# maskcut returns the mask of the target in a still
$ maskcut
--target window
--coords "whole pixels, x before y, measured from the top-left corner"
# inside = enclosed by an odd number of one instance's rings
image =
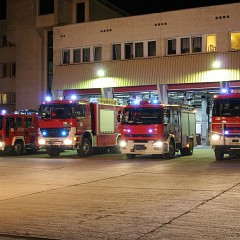
[[[184,38],[181,38],[181,54],[188,53],[190,53],[190,38],[188,37]]]
[[[94,61],[101,61],[102,59],[101,54],[102,56],[102,48],[100,46],[96,46],[95,48],[94,46]]]
[[[2,96],[2,104],[7,104],[8,103],[7,98],[7,93],[3,93]]]
[[[206,44],[207,50],[206,48],[207,52],[217,51],[216,50],[216,35],[207,35],[206,38]]]
[[[0,47],[7,47],[8,46],[7,37],[4,35],[0,35]]]
[[[85,62],[90,62],[90,48],[83,48],[82,51],[83,56],[82,57],[82,61]]]
[[[231,33],[231,50],[240,50],[240,32],[236,33]]]
[[[148,56],[156,56],[156,41],[149,41],[148,44]]]
[[[133,58],[133,43],[125,43],[125,59],[129,59]]]
[[[117,60],[121,59],[121,44],[113,44],[112,47],[112,58],[113,60]]]
[[[135,58],[143,57],[143,42],[138,42],[136,43],[135,44]]]
[[[84,117],[85,115],[85,106],[81,104],[81,105],[76,106],[76,113],[77,117]]]
[[[54,0],[39,0],[39,15],[44,15],[54,13]]]
[[[70,49],[63,49],[62,52],[62,63],[65,64],[69,64],[70,62]]]
[[[11,63],[10,68],[11,66],[11,71],[10,69],[11,73],[11,77],[15,77],[16,75],[16,63]]]
[[[195,52],[202,52],[202,37],[192,37],[192,50],[193,54]]]
[[[167,53],[168,55],[175,54],[176,54],[176,39],[168,39],[167,42]]]
[[[4,78],[7,77],[7,64],[6,63],[2,63],[1,65],[0,63],[0,78]]]
[[[78,63],[81,62],[81,49],[74,49],[73,52],[73,61],[74,63]]]
[[[77,10],[76,18],[77,16],[76,22],[79,23],[85,22],[85,3],[83,2],[81,3],[77,3],[76,12]]]
[[[6,19],[6,0],[1,0],[0,3],[0,20],[2,20]]]

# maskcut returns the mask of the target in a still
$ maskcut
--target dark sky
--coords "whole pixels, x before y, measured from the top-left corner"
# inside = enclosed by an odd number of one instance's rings
[[[239,0],[192,0],[194,1],[188,0],[181,0],[183,1],[177,0],[109,0],[109,1],[128,12],[132,15],[136,15],[143,14],[160,12],[179,9],[192,8],[204,6],[207,6],[223,4],[240,2]]]

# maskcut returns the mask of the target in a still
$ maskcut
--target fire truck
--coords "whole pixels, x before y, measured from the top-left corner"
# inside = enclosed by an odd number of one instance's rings
[[[19,111],[14,113],[6,114],[0,114],[0,152],[12,152],[16,155],[22,155],[25,151],[29,151],[33,153],[38,151],[38,116],[36,112],[28,111]]]
[[[111,152],[118,151],[119,149],[118,144],[120,140],[120,135],[119,124],[117,120],[118,113],[123,107],[117,105],[110,100],[104,100],[104,103],[100,102],[90,102],[82,100],[53,100],[51,101],[42,103],[39,108],[39,123],[40,131],[39,144],[41,148],[45,148],[49,156],[54,157],[58,156],[62,152],[66,150],[77,150],[78,155],[81,157],[87,157],[93,153],[93,150],[111,150]]]
[[[120,144],[121,153],[125,153],[128,159],[133,159],[137,155],[148,154],[159,155],[165,158],[173,158],[176,152],[180,151],[182,155],[193,155],[193,148],[196,144],[196,127],[195,114],[193,108],[176,105],[152,104],[147,101],[141,101],[139,105],[129,105],[124,108],[122,117],[121,132],[122,138]]]
[[[221,160],[224,158],[224,154],[234,155],[236,154],[240,154],[240,93],[231,93],[229,94],[224,94],[215,96],[213,103],[212,117],[212,121],[210,139],[210,143],[215,153],[215,160]]]

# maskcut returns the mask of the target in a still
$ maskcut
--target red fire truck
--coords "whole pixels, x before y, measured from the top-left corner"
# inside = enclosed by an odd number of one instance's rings
[[[8,114],[0,114],[0,152],[12,152],[17,155],[21,155],[27,150],[33,152],[37,152],[38,148],[38,115],[32,112],[28,111],[20,111],[20,112]]]
[[[49,102],[43,102],[39,108],[39,122],[40,132],[39,143],[42,148],[45,148],[49,156],[55,157],[65,150],[77,150],[78,155],[81,157],[86,157],[92,154],[94,149],[105,149],[118,150],[118,144],[120,140],[120,130],[117,129],[119,124],[117,120],[118,113],[123,107],[114,104],[107,100],[110,104],[104,103],[99,103],[80,100],[54,100]]]
[[[196,127],[195,114],[192,108],[182,107],[177,105],[152,104],[147,101],[141,101],[139,105],[129,105],[124,108],[122,118],[121,131],[122,139],[120,143],[120,148],[122,153],[125,153],[128,159],[132,159],[139,154],[150,154],[161,155],[167,158],[173,158],[176,151],[180,151],[182,155],[192,155],[194,146],[196,145]]]
[[[212,114],[212,123],[211,130],[210,143],[215,152],[215,160],[221,160],[224,158],[224,154],[234,155],[235,154],[240,154],[240,93],[231,93],[229,94],[225,94],[219,95],[214,98]]]

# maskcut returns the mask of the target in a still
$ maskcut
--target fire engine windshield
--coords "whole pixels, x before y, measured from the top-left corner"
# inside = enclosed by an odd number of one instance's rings
[[[122,123],[125,124],[161,124],[162,122],[162,109],[156,108],[136,108],[134,109],[130,108],[126,108],[124,111],[122,118]]]
[[[0,130],[2,130],[3,126],[3,116],[0,116]]]
[[[215,116],[240,116],[240,99],[229,99],[225,98],[227,99],[216,99],[214,102],[213,111],[212,115]]]
[[[39,116],[42,118],[47,118],[58,119],[56,118],[65,119],[74,117],[74,107],[73,105],[55,104],[48,104],[44,105],[44,104],[40,106],[39,112]]]

